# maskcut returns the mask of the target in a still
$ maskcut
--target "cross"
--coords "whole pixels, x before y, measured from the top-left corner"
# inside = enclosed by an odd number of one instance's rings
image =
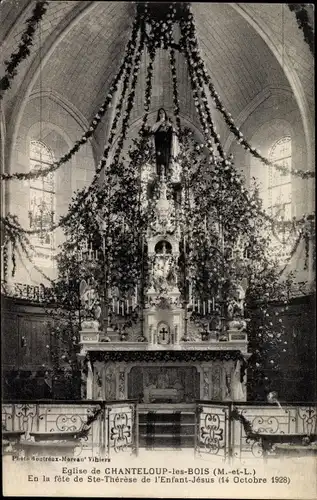
[[[164,327],[160,329],[160,334],[163,334],[162,340],[164,340],[165,342],[166,338],[166,334],[168,333],[168,330]]]

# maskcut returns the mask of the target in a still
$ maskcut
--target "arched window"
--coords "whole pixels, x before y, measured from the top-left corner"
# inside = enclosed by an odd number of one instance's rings
[[[285,220],[291,219],[291,206],[292,196],[291,175],[289,172],[285,175],[280,171],[273,167],[269,167],[268,199],[269,209],[273,217],[283,218]],[[291,139],[289,136],[285,136],[274,143],[269,152],[269,160],[286,168],[290,171],[292,164],[292,148]]]
[[[54,222],[55,200],[55,184],[54,173],[49,173],[51,174],[30,180],[30,201],[29,214],[30,228],[40,231],[39,234],[32,236],[32,243],[35,247],[39,247],[46,251],[47,257],[49,257],[47,250],[53,250],[54,246],[53,233],[48,232]],[[46,168],[55,161],[52,151],[43,143],[39,141],[33,140],[30,143],[30,170],[41,170]]]

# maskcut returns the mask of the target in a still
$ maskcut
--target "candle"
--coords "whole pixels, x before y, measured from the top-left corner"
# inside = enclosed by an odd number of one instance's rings
[[[211,311],[211,302],[212,301],[208,300],[208,312],[210,315]]]
[[[214,312],[215,308],[215,300],[213,296],[212,301],[212,309]]]
[[[118,297],[117,299],[117,313],[119,316],[120,312],[120,305]]]
[[[124,315],[124,301],[122,301],[121,306],[121,313],[123,317]]]
[[[203,301],[203,315],[206,315],[206,303],[207,302]]]
[[[113,297],[112,299],[112,310],[114,313],[115,309],[115,301]]]
[[[198,299],[197,303],[198,309],[198,314],[200,311],[200,299]]]

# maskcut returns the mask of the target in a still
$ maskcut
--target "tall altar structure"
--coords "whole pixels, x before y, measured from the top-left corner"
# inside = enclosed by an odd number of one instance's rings
[[[214,300],[200,300],[190,294],[186,297],[182,296],[181,275],[179,271],[180,251],[184,230],[182,215],[184,208],[184,190],[180,165],[171,160],[163,169],[151,164],[145,165],[142,174],[143,198],[144,210],[151,210],[154,215],[148,225],[145,240],[147,265],[149,272],[149,280],[144,292],[143,304],[138,303],[138,293],[132,301],[109,300],[111,307],[119,321],[133,307],[142,305],[140,320],[123,332],[110,327],[104,332],[98,320],[89,319],[82,322],[80,358],[82,362],[82,397],[89,399],[113,400],[134,399],[145,405],[160,404],[192,403],[196,400],[231,401],[246,401],[246,367],[248,341],[245,321],[223,321],[220,327],[206,320],[213,314]],[[194,312],[199,313],[202,319],[206,319],[204,328],[190,319]]]

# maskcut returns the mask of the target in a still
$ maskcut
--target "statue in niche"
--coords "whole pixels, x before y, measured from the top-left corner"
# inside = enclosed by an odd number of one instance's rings
[[[172,268],[172,258],[169,256],[162,256],[158,255],[155,260],[153,271],[153,281],[154,289],[158,292],[166,292],[171,289],[175,287],[176,283],[176,276],[174,271]]]
[[[158,110],[156,123],[152,127],[151,131],[154,136],[155,149],[157,174],[160,176],[164,175],[170,177],[171,171],[171,164],[179,153],[179,148],[176,131],[165,111],[163,107]]]
[[[83,315],[88,325],[89,320],[98,324],[101,313],[101,308],[99,304],[100,302],[95,282],[93,278],[86,280],[81,280],[79,289],[81,306],[83,310]]]

